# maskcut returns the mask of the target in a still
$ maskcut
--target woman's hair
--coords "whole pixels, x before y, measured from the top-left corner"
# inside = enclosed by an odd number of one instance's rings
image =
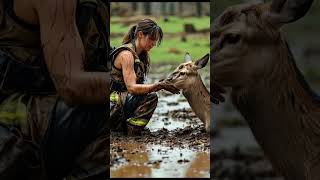
[[[124,44],[133,43],[136,38],[138,32],[141,31],[144,35],[148,35],[150,38],[154,39],[159,38],[158,41],[158,46],[160,45],[163,37],[163,33],[161,27],[156,24],[153,20],[149,19],[142,19],[135,25],[131,27],[129,31],[124,37],[122,43]]]
[[[163,33],[161,27],[156,24],[153,20],[149,19],[142,19],[135,25],[131,27],[129,31],[124,37],[122,42],[123,44],[134,43],[135,40],[138,32],[141,31],[144,35],[148,35],[150,38],[154,39],[158,38],[158,42],[157,46],[159,46],[160,45],[163,38]],[[139,56],[139,59],[144,61],[144,65],[145,64],[147,68],[145,74],[145,75],[149,72],[150,66],[150,60],[148,52],[144,51],[146,52],[142,52]]]

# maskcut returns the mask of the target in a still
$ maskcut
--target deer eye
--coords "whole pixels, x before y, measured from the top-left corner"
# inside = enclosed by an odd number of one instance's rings
[[[181,65],[181,67],[180,65],[178,69],[182,69],[183,67],[183,65]]]
[[[221,49],[224,45],[229,44],[234,44],[238,43],[241,39],[241,35],[232,33],[228,33],[230,34],[226,34],[224,37],[223,41],[221,45]]]
[[[240,35],[238,34],[229,33],[231,34],[227,34],[225,38],[225,41],[230,44],[235,44],[239,42],[240,40]]]
[[[186,73],[185,72],[181,72],[180,75],[185,75]]]

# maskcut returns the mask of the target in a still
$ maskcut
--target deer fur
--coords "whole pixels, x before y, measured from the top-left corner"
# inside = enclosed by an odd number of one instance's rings
[[[182,90],[182,93],[187,100],[190,105],[192,109],[199,118],[203,123],[207,132],[210,132],[210,94],[209,92],[203,83],[202,79],[197,70],[205,67],[209,59],[209,55],[208,54],[196,61],[192,62],[191,56],[187,53],[185,57],[185,63],[180,64],[174,71],[166,80],[173,84],[176,87]]]
[[[281,26],[287,23],[292,22],[304,16],[312,4],[310,0],[301,1],[295,0],[282,0],[278,1],[274,0],[271,4],[248,4],[233,6],[224,11],[215,24],[213,32],[212,63],[211,69],[214,81],[225,87],[231,87],[231,95],[233,103],[247,121],[256,139],[271,162],[276,171],[283,175],[286,180],[320,180],[320,99],[310,88],[295,63],[294,58],[286,41],[280,30]]]

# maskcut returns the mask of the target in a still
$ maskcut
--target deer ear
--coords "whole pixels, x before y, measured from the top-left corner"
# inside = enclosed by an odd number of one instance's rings
[[[207,54],[200,59],[195,62],[196,67],[199,69],[203,68],[204,67],[205,67],[208,62],[209,58],[209,54]]]
[[[184,61],[187,62],[192,62],[192,58],[190,54],[188,52],[185,54]]]
[[[268,19],[268,20],[277,26],[281,26],[287,23],[290,23],[295,21],[301,18],[307,13],[310,8],[312,4],[313,0],[273,0],[270,5],[269,11],[263,15]]]

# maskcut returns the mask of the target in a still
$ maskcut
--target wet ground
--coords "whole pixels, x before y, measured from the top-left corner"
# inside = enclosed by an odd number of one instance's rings
[[[154,178],[159,177],[167,178],[178,177],[191,177],[210,178],[210,141],[209,134],[206,133],[201,121],[194,114],[185,98],[181,95],[172,95],[165,92],[158,93],[159,101],[157,108],[149,123],[140,136],[129,137],[121,133],[115,132],[111,132],[110,159],[110,176],[114,178],[117,177],[150,177]],[[151,74],[151,79],[158,79],[162,77],[153,77]]]

